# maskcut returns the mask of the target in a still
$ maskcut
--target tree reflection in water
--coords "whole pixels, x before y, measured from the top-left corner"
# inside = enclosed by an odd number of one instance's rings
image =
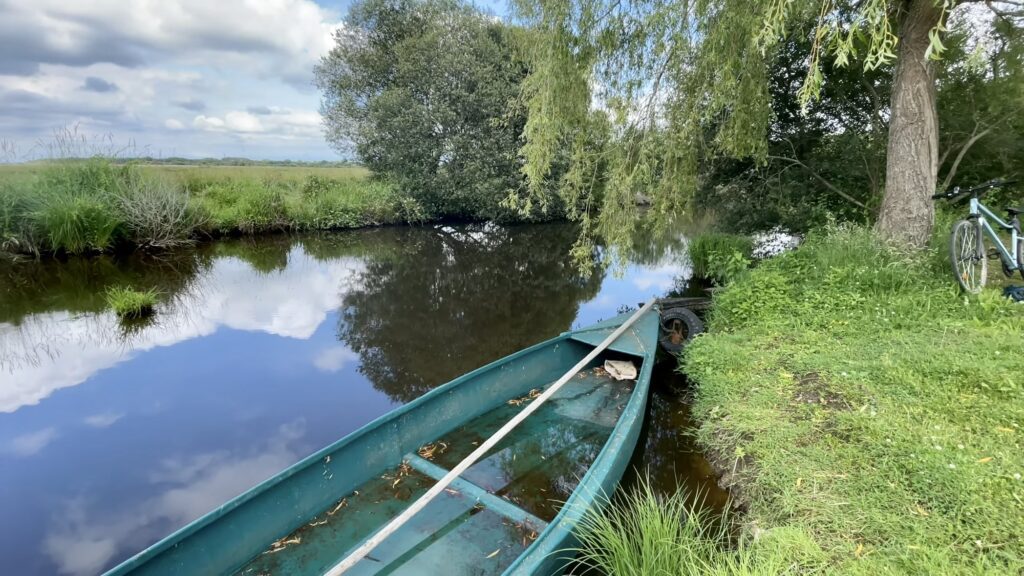
[[[337,336],[361,357],[361,370],[379,390],[404,403],[459,375],[569,329],[580,304],[596,296],[604,275],[597,267],[587,279],[577,272],[568,253],[578,231],[571,225],[553,224],[527,227],[474,226],[457,229],[442,226],[398,231],[403,246],[386,257],[370,260],[343,299]]]

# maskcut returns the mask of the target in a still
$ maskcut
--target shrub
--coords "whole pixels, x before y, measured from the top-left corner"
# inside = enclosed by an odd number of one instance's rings
[[[106,300],[108,305],[120,318],[129,319],[136,319],[151,315],[154,311],[158,296],[158,292],[153,289],[137,290],[127,287],[111,287],[106,290]]]
[[[691,239],[688,244],[688,252],[694,276],[711,280],[720,284],[726,284],[737,278],[749,267],[753,243],[749,237],[738,235],[712,232],[698,235]]]
[[[190,201],[189,195],[180,183],[165,176],[144,175],[136,171],[132,171],[118,183],[118,189],[115,195],[115,202],[124,220],[127,235],[132,242],[143,247],[166,248],[190,242],[194,230],[206,220]]]
[[[308,200],[312,200],[323,197],[328,194],[331,188],[331,181],[321,176],[313,174],[307,177],[302,186],[302,194],[304,199]]]

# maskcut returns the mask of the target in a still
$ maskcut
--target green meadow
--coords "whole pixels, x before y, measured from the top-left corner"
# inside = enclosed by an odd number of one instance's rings
[[[105,159],[54,161],[0,167],[0,251],[16,254],[88,254],[123,249],[161,249],[223,235],[355,228],[423,220],[424,214],[418,203],[360,167],[193,166],[117,164]]]

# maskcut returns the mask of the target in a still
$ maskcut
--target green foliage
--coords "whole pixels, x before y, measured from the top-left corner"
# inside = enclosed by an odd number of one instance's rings
[[[753,244],[751,238],[746,236],[714,232],[707,232],[693,237],[687,244],[687,251],[692,267],[693,275],[700,278],[711,280],[719,284],[727,284],[741,276],[750,267]]]
[[[656,494],[648,482],[641,482],[640,486],[602,508],[590,512],[581,523],[579,563],[602,574],[681,576],[697,575],[744,576],[772,575],[810,570],[823,564],[823,556],[814,542],[802,534],[776,530],[762,536],[756,542],[746,537],[734,546],[731,535],[733,528],[730,517],[711,517],[707,512],[688,504],[684,492],[666,497]]]
[[[323,108],[329,139],[339,150],[353,147],[360,158],[375,173],[387,178],[418,202],[426,216],[489,219],[507,217],[510,213],[499,205],[508,192],[521,186],[518,146],[526,112],[518,105],[519,87],[527,68],[512,48],[517,31],[457,0],[364,0],[350,6],[345,25],[336,32],[334,48],[315,69],[317,86],[324,92]]]
[[[260,231],[278,231],[286,229],[288,221],[283,193],[278,186],[268,186],[256,181],[247,179],[239,179],[216,182],[204,188],[196,197],[199,208],[209,215],[209,223],[211,231],[219,233],[239,232],[248,234]]]
[[[63,251],[69,253],[100,252],[112,247],[121,224],[117,214],[109,203],[100,198],[74,193],[58,193],[49,196],[33,216],[37,224],[45,233],[48,246],[55,251]]]
[[[179,169],[114,164],[108,160],[51,162],[31,170],[0,171],[0,251],[11,253],[89,253],[107,251],[122,243],[141,248],[166,248],[193,241],[198,235],[253,234],[289,230],[327,230],[427,220],[426,210],[414,199],[397,193],[389,182],[368,179],[363,172],[336,168],[310,169],[214,167]]]
[[[1024,35],[1024,30],[1008,19],[994,19],[991,29],[978,29],[976,20],[968,18],[954,18],[950,24],[950,35],[946,43],[948,52],[939,69],[939,122],[942,129],[939,152],[942,163],[939,188],[944,189],[953,185],[972,186],[991,179],[1019,174],[1024,161]],[[994,191],[986,196],[986,201],[1000,207],[1023,199],[1021,187]]]
[[[0,252],[38,254],[42,243],[38,228],[28,215],[38,212],[40,199],[23,186],[19,186],[12,182],[0,180]]]
[[[159,294],[155,289],[138,290],[127,287],[115,286],[107,289],[105,293],[107,304],[120,318],[129,319],[136,319],[151,315],[154,311]]]
[[[888,0],[825,2],[821,0],[728,0],[721,2],[678,0],[660,3],[516,1],[519,13],[536,31],[527,49],[533,66],[523,88],[529,115],[523,148],[529,185],[518,204],[530,206],[530,194],[543,189],[564,148],[588,152],[568,155],[568,170],[589,176],[561,183],[561,197],[591,209],[575,216],[584,224],[584,243],[597,234],[619,246],[636,226],[662,228],[690,203],[714,210],[730,228],[752,231],[781,224],[795,230],[806,230],[828,217],[865,223],[878,216],[888,165],[925,166],[934,161],[907,152],[886,154],[891,107],[890,93],[899,27],[925,21],[929,57],[953,68],[978,59],[956,50],[947,38],[947,28],[972,25],[947,21],[952,9],[961,2],[950,0],[899,2]],[[584,146],[594,110],[605,116],[609,127],[597,148]],[[975,118],[962,112],[971,97],[964,90],[950,107],[960,107],[959,117],[948,111],[952,124],[965,125]],[[939,154],[949,164],[972,131],[951,132],[952,154]],[[979,68],[978,82],[1005,68],[996,57]],[[1004,28],[1019,30],[1020,11],[1002,16]],[[891,187],[890,192],[903,198],[932,192]],[[643,212],[634,205],[641,194],[653,205]],[[1009,125],[991,131],[1014,132]],[[983,125],[996,126],[989,114]],[[912,7],[924,15],[907,16]]]
[[[803,34],[811,23],[813,41],[808,68],[799,92],[800,101],[805,105],[819,96],[824,82],[822,60],[831,56],[836,66],[845,67],[855,60],[860,59],[865,70],[871,71],[896,61],[897,29],[904,15],[899,12],[910,8],[889,0],[870,0],[863,2],[824,2],[820,0],[771,0],[763,9],[763,26],[756,38],[756,42],[762,52],[767,52],[790,34]],[[932,0],[939,14],[929,33],[929,46],[924,58],[938,59],[945,50],[940,35],[946,30],[945,23],[950,11],[959,0]]]
[[[115,191],[121,181],[129,175],[130,167],[113,167],[110,163],[97,159],[85,161],[59,161],[51,163],[41,170],[31,191],[22,191],[21,194],[35,194],[37,204],[34,211],[21,214],[22,218],[28,219],[48,250],[72,253],[95,252],[106,250],[112,247],[122,231],[122,222],[113,202]]]
[[[770,532],[784,530],[812,540],[827,554],[826,572],[849,574],[916,573],[952,574],[1019,573],[1024,567],[1024,515],[1019,513],[1024,492],[1021,429],[1024,424],[1024,392],[1019,379],[1024,370],[1024,309],[990,290],[972,301],[959,295],[947,269],[938,270],[934,254],[896,251],[867,229],[843,226],[811,233],[801,248],[765,262],[716,295],[708,332],[688,347],[684,366],[697,387],[694,411],[701,423],[698,435],[747,509],[747,520]]]

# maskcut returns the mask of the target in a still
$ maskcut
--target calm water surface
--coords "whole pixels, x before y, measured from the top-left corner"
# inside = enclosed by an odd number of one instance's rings
[[[634,259],[621,277],[598,270],[587,279],[576,273],[566,254],[576,232],[562,224],[504,228],[493,226],[391,228],[309,237],[279,237],[219,242],[161,257],[100,258],[0,266],[0,551],[5,573],[91,575],[104,570],[308,454],[453,377],[563,331],[615,315],[616,309],[676,290],[688,273],[680,248],[659,246]],[[677,430],[686,421],[685,408],[668,386],[653,401],[645,449],[633,460],[655,469],[664,483],[674,475],[710,475]],[[164,297],[154,320],[124,324],[104,309],[103,290],[112,285],[158,288]]]

